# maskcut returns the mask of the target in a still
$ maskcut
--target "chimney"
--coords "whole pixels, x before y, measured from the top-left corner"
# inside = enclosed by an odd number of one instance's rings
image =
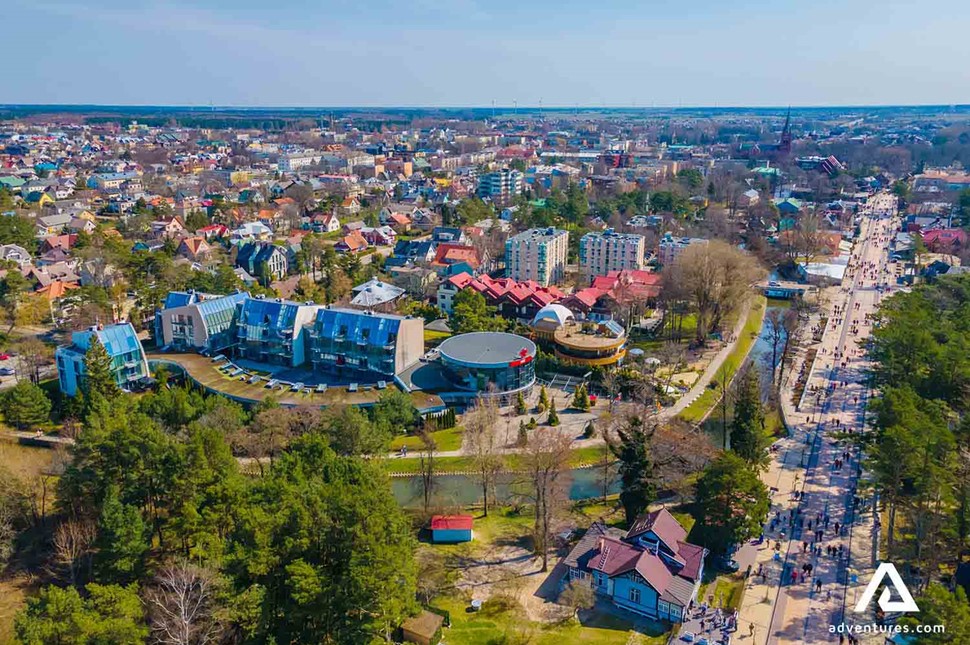
[[[601,536],[598,543],[598,549],[600,552],[604,551],[605,547],[605,539]]]

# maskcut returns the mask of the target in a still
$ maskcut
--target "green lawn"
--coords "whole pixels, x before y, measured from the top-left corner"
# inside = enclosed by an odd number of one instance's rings
[[[722,376],[725,372],[729,381],[744,362],[760,333],[764,313],[766,305],[766,300],[763,296],[757,295],[751,307],[740,337],[732,350],[711,382],[712,386],[722,381]],[[721,391],[717,387],[713,388],[709,387],[692,403],[680,413],[679,418],[692,423],[698,423],[719,400]]]
[[[566,643],[578,643],[598,645],[622,645],[630,641],[632,624],[616,616],[597,612],[580,620],[573,619],[562,623],[538,623],[529,620],[524,610],[516,600],[506,597],[487,600],[480,611],[472,613],[467,611],[469,604],[464,597],[448,596],[437,599],[432,604],[450,612],[452,625],[443,631],[446,642],[458,645],[488,645],[500,643],[528,643],[532,645],[562,645]],[[649,645],[658,645],[666,642],[666,635],[658,625],[656,633],[642,636],[633,642]]]
[[[450,429],[435,431],[430,434],[436,445],[438,450],[444,451],[457,450],[461,447],[463,430],[462,426],[458,426]],[[394,438],[391,443],[390,447],[392,451],[397,451],[406,446],[410,452],[421,450],[422,442],[421,438],[415,435],[403,435]]]
[[[633,348],[641,349],[647,354],[655,353],[666,344],[671,341],[665,329],[657,338],[645,339],[637,339],[628,344],[628,349]],[[696,314],[686,314],[683,319],[683,323],[680,329],[680,336],[679,343],[685,345],[695,338],[697,323]]]
[[[438,331],[425,329],[424,332],[424,339],[426,343],[431,342],[439,342],[452,336],[451,332]]]
[[[439,457],[435,456],[435,470],[437,474],[443,474],[473,471],[475,467],[473,458],[468,456],[454,457]],[[573,450],[570,456],[569,466],[574,467],[589,464],[598,463],[602,457],[603,447],[592,446]],[[420,469],[420,459],[416,457],[392,458],[387,460],[387,471],[393,473],[400,473],[417,474]],[[522,456],[517,454],[506,455],[505,466],[506,470],[518,470],[522,468]],[[414,455],[419,448],[409,447]]]

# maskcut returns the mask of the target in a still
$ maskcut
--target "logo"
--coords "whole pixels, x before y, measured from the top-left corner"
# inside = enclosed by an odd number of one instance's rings
[[[884,578],[888,576],[892,585],[901,599],[897,601],[890,600],[891,595],[889,585],[885,587],[878,600],[878,604],[882,611],[887,613],[894,612],[918,612],[919,608],[895,567],[892,563],[882,562],[879,566],[854,609],[855,613],[862,613],[867,609]]]

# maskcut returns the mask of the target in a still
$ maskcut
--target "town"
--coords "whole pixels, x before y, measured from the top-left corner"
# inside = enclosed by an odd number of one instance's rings
[[[970,300],[970,108],[412,108],[256,109],[0,105],[0,643],[412,642],[417,643],[957,643],[970,640],[970,438],[966,309]],[[921,610],[915,615],[856,605],[885,561],[893,564]],[[946,633],[920,633],[929,624],[946,624]]]

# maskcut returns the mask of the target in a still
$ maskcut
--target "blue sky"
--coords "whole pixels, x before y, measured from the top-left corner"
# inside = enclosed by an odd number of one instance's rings
[[[0,103],[56,103],[311,106],[331,105],[464,106],[510,105],[587,106],[941,104],[970,102],[970,40],[970,1],[946,0],[920,5],[909,1],[813,0],[598,0],[394,0],[3,0],[6,28],[0,26],[0,55],[7,71],[0,83]]]

